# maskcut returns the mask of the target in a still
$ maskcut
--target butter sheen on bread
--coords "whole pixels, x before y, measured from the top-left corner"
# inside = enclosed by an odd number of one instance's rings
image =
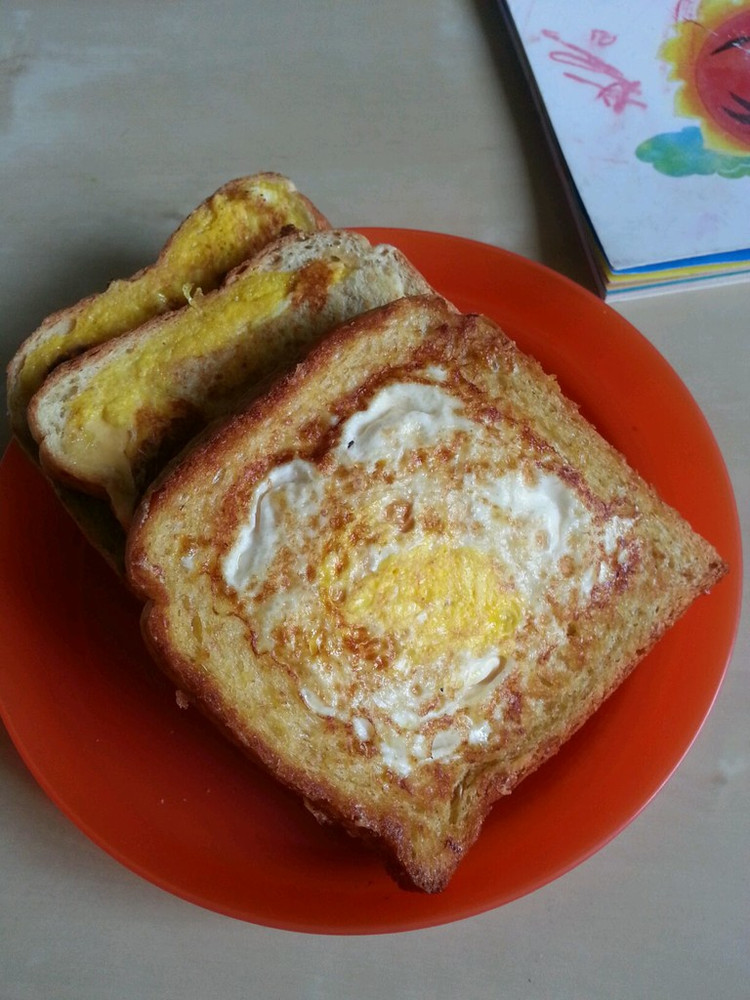
[[[159,662],[181,690],[270,771],[304,798],[316,816],[336,822],[380,848],[397,880],[431,893],[443,889],[477,836],[490,807],[559,748],[616,688],[681,614],[727,570],[719,555],[661,500],[562,395],[555,381],[486,318],[460,315],[439,297],[415,295],[371,311],[332,332],[290,375],[203,438],[146,493],[128,535],[127,567],[130,583],[146,601],[143,631]]]

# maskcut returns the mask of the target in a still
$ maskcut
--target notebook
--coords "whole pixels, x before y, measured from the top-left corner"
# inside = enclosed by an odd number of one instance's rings
[[[750,278],[750,0],[499,0],[548,132],[554,155],[567,185],[600,292],[606,297],[677,289],[689,283],[730,281]]]

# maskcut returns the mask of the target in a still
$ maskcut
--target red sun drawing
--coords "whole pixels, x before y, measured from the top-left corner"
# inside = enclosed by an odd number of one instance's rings
[[[750,150],[750,3],[738,4],[732,0],[703,0],[693,18],[678,23],[675,35],[663,46],[662,55],[671,67],[670,77],[682,83],[676,98],[676,111],[686,116],[701,119],[706,146],[718,150],[742,154]]]

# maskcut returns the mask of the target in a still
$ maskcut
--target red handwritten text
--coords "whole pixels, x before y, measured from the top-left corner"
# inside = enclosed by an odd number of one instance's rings
[[[641,85],[639,81],[628,80],[621,71],[592,52],[574,44],[564,41],[556,31],[544,30],[541,35],[560,44],[562,48],[549,53],[550,60],[585,71],[589,75],[583,76],[570,72],[563,73],[566,77],[580,83],[595,87],[597,91],[596,97],[615,112],[620,114],[628,106],[633,105],[645,108],[646,104],[637,98],[641,96]],[[599,46],[609,46],[615,41],[617,37],[596,29],[591,35],[592,44]]]

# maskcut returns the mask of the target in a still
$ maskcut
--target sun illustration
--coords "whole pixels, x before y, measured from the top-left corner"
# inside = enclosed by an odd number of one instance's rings
[[[750,152],[750,0],[701,0],[692,18],[678,21],[673,35],[663,45],[659,56],[670,65],[669,78],[681,83],[675,98],[675,110],[679,115],[700,120],[705,147],[722,153],[745,156]]]

